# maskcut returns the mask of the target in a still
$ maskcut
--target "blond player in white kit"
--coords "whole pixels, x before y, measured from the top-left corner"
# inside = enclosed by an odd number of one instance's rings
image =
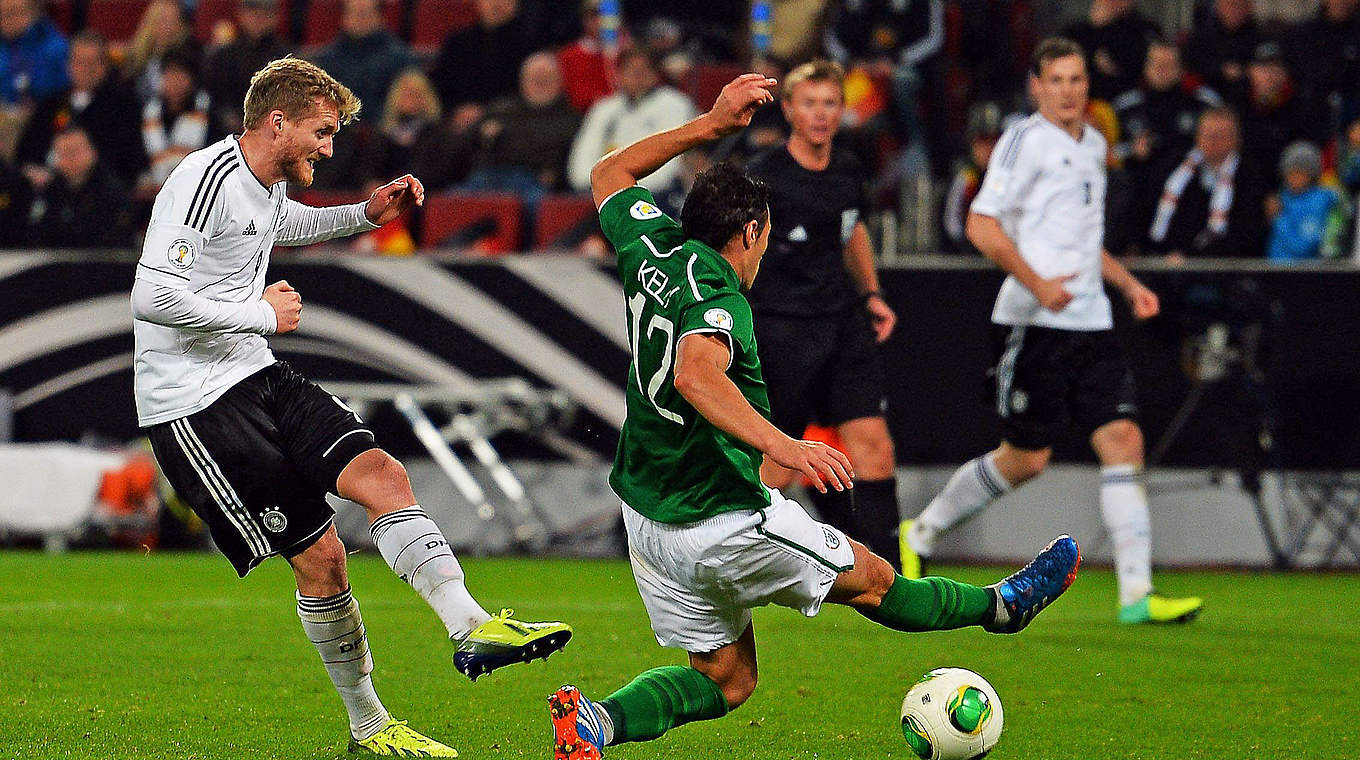
[[[1150,520],[1143,480],[1144,440],[1138,423],[1133,376],[1123,349],[1115,335],[1105,283],[1124,294],[1136,319],[1149,319],[1159,312],[1158,298],[1103,248],[1107,141],[1085,121],[1089,83],[1082,49],[1069,39],[1049,38],[1036,48],[1029,84],[1039,112],[1007,129],[994,150],[981,188],[968,215],[966,230],[970,242],[1008,273],[991,314],[996,333],[995,402],[1003,431],[1000,447],[959,467],[945,487],[903,533],[903,562],[919,575],[940,534],[973,516],[1004,493],[1041,474],[1050,459],[1054,438],[1073,425],[1086,435],[1101,464],[1100,510],[1113,544],[1119,592],[1118,620],[1127,623],[1183,622],[1192,619],[1202,608],[1201,598],[1170,598],[1157,594],[1152,586]]]
[[[340,401],[275,358],[263,336],[296,330],[303,311],[300,293],[283,280],[264,287],[273,245],[304,245],[378,228],[424,200],[424,189],[410,174],[378,188],[365,203],[315,209],[287,198],[287,185],[310,186],[315,162],[331,155],[334,135],[357,115],[360,104],[350,91],[317,66],[296,58],[275,60],[253,76],[244,104],[244,131],[186,156],[158,192],[132,292],[135,347],[134,382],[138,418],[172,487],[208,525],[216,545],[242,577],[270,555],[282,555],[292,565],[297,585],[297,613],[349,714],[349,751],[390,756],[456,757],[456,751],[392,719],[375,692],[370,675],[373,666],[360,610],[348,584],[345,549],[334,529],[327,491],[358,503],[367,511],[375,544],[393,571],[415,588],[441,618],[455,647],[454,666],[473,679],[500,666],[547,656],[566,644],[572,630],[563,623],[525,623],[487,612],[468,594],[462,569],[440,531],[418,506],[403,466],[380,448],[362,420]]]

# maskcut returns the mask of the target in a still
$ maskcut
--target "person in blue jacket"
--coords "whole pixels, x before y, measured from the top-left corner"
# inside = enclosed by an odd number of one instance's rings
[[[44,16],[40,0],[0,0],[0,106],[27,106],[65,89],[69,84],[66,66],[67,52],[67,40],[48,17]]]
[[[1347,201],[1338,190],[1319,184],[1322,166],[1321,151],[1307,141],[1298,141],[1289,145],[1282,154],[1279,168],[1284,184],[1279,194],[1267,202],[1268,214],[1273,217],[1267,255],[1270,260],[1287,262],[1323,258],[1338,258],[1343,250],[1343,239],[1350,214]]]

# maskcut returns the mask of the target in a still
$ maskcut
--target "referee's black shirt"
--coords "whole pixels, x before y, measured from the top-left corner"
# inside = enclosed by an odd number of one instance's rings
[[[770,204],[773,226],[769,246],[748,299],[756,313],[802,316],[832,314],[856,305],[857,294],[843,261],[844,244],[855,221],[860,220],[865,198],[861,164],[851,152],[833,147],[828,168],[814,172],[799,165],[783,144],[753,158],[747,169],[770,186]]]

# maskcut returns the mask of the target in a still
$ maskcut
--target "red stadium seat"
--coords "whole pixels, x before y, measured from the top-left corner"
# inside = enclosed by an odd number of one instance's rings
[[[478,21],[473,0],[415,0],[411,37],[411,46],[421,53],[430,53],[436,51],[450,33],[472,26]]]
[[[112,42],[126,42],[131,39],[146,9],[150,4],[150,0],[91,0],[87,11],[86,28],[99,33]]]
[[[574,195],[549,195],[540,202],[536,221],[535,249],[560,248],[574,248],[588,235],[596,229],[595,208],[590,196]]]
[[[310,0],[307,7],[302,44],[309,47],[324,45],[332,40],[340,31],[343,6],[343,0]],[[402,0],[381,0],[383,17],[386,27],[399,37],[403,37],[405,6]]]
[[[289,195],[295,200],[306,205],[319,207],[337,205],[345,205],[367,199],[370,195],[360,190],[321,190],[307,189]]]
[[[199,0],[195,16],[195,36],[201,43],[211,42],[212,30],[217,23],[223,21],[234,22],[242,0]],[[276,32],[280,39],[287,41],[290,37],[289,27],[290,9],[289,0],[278,0],[277,5],[278,24]]]
[[[522,201],[517,195],[494,193],[446,193],[427,196],[424,208],[424,220],[420,242],[423,248],[470,248],[488,253],[504,253],[519,250],[522,218]]]
[[[681,88],[689,96],[699,111],[705,111],[712,107],[723,86],[738,76],[747,72],[748,68],[738,64],[698,64],[690,73]]]
[[[76,30],[72,28],[74,21],[73,0],[49,0],[46,4],[48,15],[61,32],[68,37],[72,36]]]

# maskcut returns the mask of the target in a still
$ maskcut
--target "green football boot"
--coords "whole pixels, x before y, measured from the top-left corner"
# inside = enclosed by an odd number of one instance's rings
[[[459,645],[453,657],[456,669],[473,680],[498,668],[515,663],[544,659],[563,648],[572,636],[571,626],[561,622],[530,623],[512,619],[513,610],[503,608],[499,613],[472,631]]]
[[[423,735],[408,727],[406,721],[390,719],[382,730],[362,741],[351,738],[348,747],[349,753],[366,754],[382,756],[457,758],[459,753],[454,749]]]

